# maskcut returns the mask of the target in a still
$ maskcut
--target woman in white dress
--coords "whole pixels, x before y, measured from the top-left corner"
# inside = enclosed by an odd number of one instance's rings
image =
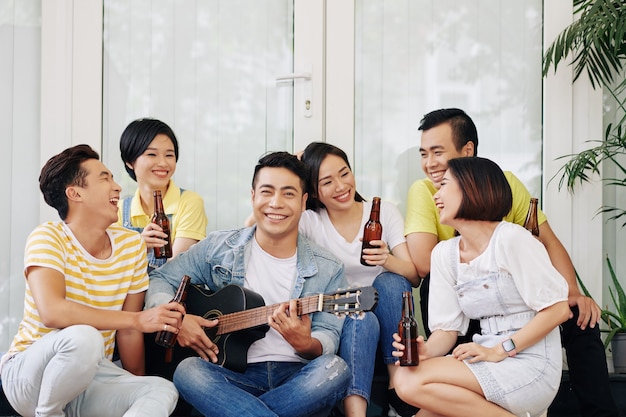
[[[434,196],[442,224],[450,225],[458,231],[459,236],[439,243],[432,254],[429,323],[433,333],[425,343],[421,336],[418,340],[420,363],[417,367],[401,367],[393,376],[398,395],[405,401],[421,408],[417,416],[539,416],[545,411],[557,393],[561,376],[562,356],[558,325],[569,317],[566,280],[554,269],[543,245],[522,227],[501,220],[510,209],[512,200],[510,188],[500,168],[488,159],[472,157],[451,159],[440,189]],[[459,345],[448,355],[459,335],[467,331],[469,319],[480,319],[481,333],[474,336],[473,342]],[[404,348],[395,334],[395,356],[402,356]]]

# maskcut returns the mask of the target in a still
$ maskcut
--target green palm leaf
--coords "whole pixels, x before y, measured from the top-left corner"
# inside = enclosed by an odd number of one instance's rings
[[[574,7],[579,18],[560,33],[544,54],[543,75],[547,75],[552,65],[556,71],[558,64],[569,56],[573,55],[574,75],[575,80],[585,71],[594,87],[604,85],[610,85],[614,80],[615,74],[619,73],[624,67],[624,58],[626,58],[626,9],[621,0],[574,0]]]

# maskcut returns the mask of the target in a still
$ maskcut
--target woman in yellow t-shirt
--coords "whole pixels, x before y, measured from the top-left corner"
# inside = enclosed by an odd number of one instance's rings
[[[166,235],[159,226],[150,222],[154,210],[153,191],[160,190],[163,197],[164,210],[170,219],[170,228],[173,257],[186,250],[193,244],[206,237],[206,230],[208,222],[202,197],[197,193],[177,187],[171,178],[175,172],[179,154],[178,142],[172,129],[165,123],[157,119],[143,118],[131,122],[121,135],[120,144],[121,157],[131,178],[137,182],[137,189],[133,197],[128,197],[120,201],[118,213],[118,224],[141,233],[148,250],[148,269],[151,270],[163,264],[167,259],[154,259],[153,247],[164,247]]]

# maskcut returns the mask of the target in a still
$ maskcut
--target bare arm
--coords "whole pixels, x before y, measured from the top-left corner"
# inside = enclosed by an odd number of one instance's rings
[[[540,225],[540,239],[547,251],[552,264],[565,279],[568,285],[568,302],[570,307],[578,306],[579,314],[577,325],[584,329],[588,326],[593,327],[599,323],[601,310],[594,300],[581,294],[576,279],[575,270],[570,257],[566,250],[551,228],[547,221]]]
[[[537,343],[552,331],[556,327],[567,319],[570,312],[567,302],[563,301],[552,305],[538,312],[536,316],[529,321],[524,327],[511,336],[517,352],[519,352]],[[453,352],[453,356],[460,360],[468,359],[472,363],[482,361],[499,362],[509,357],[500,343],[495,346],[490,348],[474,343],[466,343],[456,347]]]
[[[136,375],[145,375],[145,354],[143,333],[135,329],[122,329],[117,331],[116,337],[117,345],[123,367],[130,372]],[[122,308],[123,311],[138,312],[143,309],[144,298],[145,292],[135,294],[129,294],[126,299]]]
[[[411,233],[406,236],[407,245],[410,256],[416,268],[419,277],[423,278],[430,273],[430,262],[431,252],[438,242],[437,236],[430,233],[419,232],[415,233]]]
[[[179,254],[187,250],[193,245],[198,242],[198,240],[190,238],[181,237],[177,237],[174,241],[172,245],[172,252],[173,254],[172,259],[176,257]]]
[[[121,311],[105,310],[83,305],[65,298],[66,294],[65,277],[59,272],[50,268],[42,267],[30,267],[27,272],[27,279],[42,323],[49,328],[61,329],[76,324],[86,324],[100,330],[110,330],[133,329],[147,333],[158,331],[166,324],[179,329],[184,309],[179,303],[170,303],[144,311]]]
[[[387,261],[382,265],[389,271],[404,276],[415,287],[419,286],[421,279],[418,274],[415,266],[412,261],[407,244],[405,242],[394,247],[389,255]]]

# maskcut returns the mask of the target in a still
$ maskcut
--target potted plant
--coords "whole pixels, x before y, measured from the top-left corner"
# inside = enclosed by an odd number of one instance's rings
[[[595,174],[601,175],[601,166],[613,165],[615,174],[613,178],[601,178],[605,186],[614,187],[626,187],[626,169],[624,165],[626,158],[626,79],[624,75],[626,60],[626,2],[622,0],[573,0],[574,9],[577,19],[559,34],[552,44],[546,50],[543,61],[543,73],[545,77],[553,66],[555,71],[558,65],[571,56],[574,69],[574,81],[584,72],[589,78],[593,88],[602,88],[608,98],[621,116],[616,118],[616,123],[609,124],[605,131],[604,138],[594,141],[594,146],[577,154],[562,157],[568,159],[556,176],[560,173],[559,190],[565,184],[570,192],[574,192],[575,186],[590,181]],[[611,347],[616,372],[626,372],[626,365],[618,364],[622,359],[626,360],[626,297],[610,261],[607,256],[607,263],[613,287],[608,287],[615,311],[608,308],[602,310],[602,318],[608,328],[602,330],[607,333],[604,346]],[[622,227],[626,226],[626,209],[604,205],[598,210],[598,214],[610,213],[608,220],[623,221]],[[580,279],[578,280],[585,294],[590,296]],[[624,343],[623,350],[617,345]]]

